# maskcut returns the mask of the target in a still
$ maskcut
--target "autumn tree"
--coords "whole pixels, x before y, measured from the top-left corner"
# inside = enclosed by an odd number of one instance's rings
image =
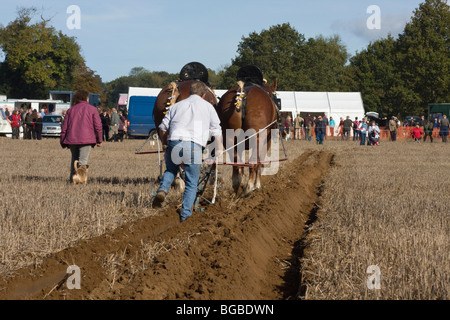
[[[279,90],[287,91],[320,90],[334,91],[342,87],[342,74],[345,69],[345,65],[348,60],[348,55],[345,47],[338,36],[327,38],[320,36],[306,40],[304,36],[287,23],[273,26],[266,30],[251,33],[248,37],[244,37],[238,46],[237,55],[232,61],[231,65],[221,72],[222,80],[221,86],[225,88],[235,85],[237,72],[240,67],[247,65],[256,65],[261,69],[266,79],[270,82],[277,78],[279,79]]]
[[[409,115],[426,115],[429,103],[450,102],[450,11],[446,1],[438,0],[427,0],[416,9],[410,22],[406,24],[404,31],[395,40],[390,34],[387,38],[370,43],[368,47],[352,58],[348,69],[353,78],[353,90],[361,91],[366,109],[379,112],[383,116],[397,115],[402,117]]]
[[[37,12],[36,8],[23,8],[18,10],[18,17],[6,26],[0,26],[0,48],[4,55],[4,60],[0,65],[0,79],[2,83],[0,89],[9,96],[24,98],[48,98],[49,90],[74,90],[75,86],[84,87],[88,86],[97,90],[102,81],[85,65],[85,61],[80,52],[80,47],[73,38],[65,35],[51,26],[50,21],[41,16],[39,21],[32,23],[33,19]],[[92,87],[94,80],[97,83]]]

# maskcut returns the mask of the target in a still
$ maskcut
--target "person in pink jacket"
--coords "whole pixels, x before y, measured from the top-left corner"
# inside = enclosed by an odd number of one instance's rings
[[[72,183],[72,177],[75,172],[74,167],[74,162],[79,160],[79,166],[88,165],[89,156],[92,148],[96,147],[101,147],[103,142],[102,131],[102,124],[99,113],[96,108],[88,103],[89,99],[89,92],[85,90],[79,90],[74,93],[72,100],[72,105],[67,111],[62,127],[60,141],[62,148],[69,148],[72,155],[71,161],[70,182]]]

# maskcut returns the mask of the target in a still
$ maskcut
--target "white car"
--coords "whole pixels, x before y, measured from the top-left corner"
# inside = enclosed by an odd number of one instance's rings
[[[43,117],[42,122],[43,122],[42,129],[42,136],[45,137],[60,137],[63,120],[63,117],[60,115],[47,115]]]
[[[0,136],[5,136],[11,138],[12,136],[12,129],[10,124],[7,119],[6,115],[3,109],[1,107],[0,110]]]

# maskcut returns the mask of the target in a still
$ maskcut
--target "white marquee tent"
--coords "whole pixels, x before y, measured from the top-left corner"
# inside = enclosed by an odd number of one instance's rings
[[[358,92],[296,92],[278,91],[277,95],[281,100],[282,107],[281,112],[291,112],[293,117],[300,113],[322,113],[338,121],[342,117],[344,120],[348,115],[353,121],[356,116],[360,119],[364,118],[365,112],[361,94]]]
[[[353,121],[355,117],[362,119],[365,114],[362,98],[360,92],[304,92],[282,91],[277,91],[277,95],[281,100],[282,112],[291,112],[293,117],[300,113],[321,113],[327,115],[328,118],[333,117],[338,123],[341,116],[344,120],[348,115]],[[161,90],[160,88],[130,88],[130,94],[135,95],[146,95],[157,96]],[[215,94],[220,98],[227,90],[216,89]]]

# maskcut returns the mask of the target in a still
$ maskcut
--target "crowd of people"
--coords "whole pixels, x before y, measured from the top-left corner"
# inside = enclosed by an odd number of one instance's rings
[[[10,124],[12,129],[12,139],[20,139],[20,132],[23,131],[23,140],[42,140],[43,120],[45,115],[50,114],[47,109],[42,109],[39,113],[37,109],[21,107],[20,109],[13,110],[11,114],[7,108],[3,109],[7,120]],[[127,120],[122,111],[118,111],[114,107],[110,112],[106,109],[97,108],[102,121],[103,135],[103,141],[123,141],[127,131]],[[62,111],[60,125],[62,126],[67,111]]]
[[[323,144],[324,140],[328,137],[339,139],[343,141],[348,141],[351,139],[360,143],[360,145],[369,145],[376,146],[380,144],[380,139],[382,131],[376,121],[365,118],[359,120],[357,116],[353,121],[348,115],[345,120],[342,116],[337,123],[332,117],[327,118],[326,115],[312,116],[309,114],[304,118],[299,114],[293,119],[289,115],[281,120],[280,129],[285,140],[299,140],[304,139],[311,142],[314,136],[317,144]],[[400,126],[403,131],[407,130],[410,137],[416,142],[427,141],[427,137],[433,143],[433,134],[438,131],[443,142],[446,143],[449,133],[449,121],[445,115],[440,119],[436,119],[429,121],[422,117],[420,121],[414,121],[414,118],[408,119],[402,125],[398,118],[393,116],[383,129],[389,131],[389,140],[396,142]]]
[[[22,107],[18,110],[13,110],[11,115],[8,109],[4,110],[7,120],[10,124],[12,129],[12,139],[20,139],[20,128],[22,128],[23,135],[23,139],[28,140],[42,140],[43,117],[47,114],[47,110],[42,109],[39,113],[37,109],[26,108]]]
[[[123,141],[127,131],[127,120],[124,114],[120,109],[118,112],[116,108],[112,108],[111,112],[107,112],[109,111],[105,109],[99,109],[100,118],[102,123],[102,127],[103,141],[115,141],[115,142],[119,141]]]

